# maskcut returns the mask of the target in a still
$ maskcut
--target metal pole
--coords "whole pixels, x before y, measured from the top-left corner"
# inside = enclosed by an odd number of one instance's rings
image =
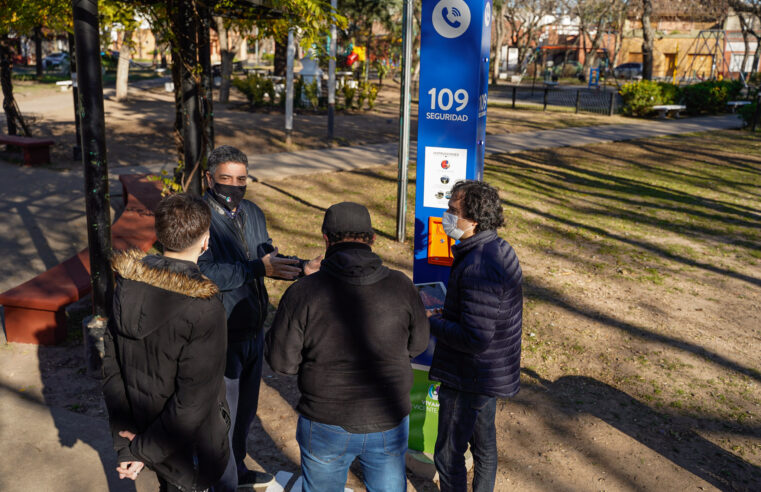
[[[615,114],[616,98],[616,94],[617,93],[613,92],[610,94],[609,109],[609,116],[613,116]]]
[[[286,81],[285,125],[285,143],[289,145],[292,143],[293,117],[293,108],[294,104],[293,97],[293,77],[295,50],[294,37],[294,29],[290,28],[288,33],[287,52]]]
[[[580,90],[577,90],[575,104],[575,113],[579,113],[580,107]]]
[[[335,23],[332,23],[330,29],[330,37],[328,79],[328,138],[332,140],[334,137],[334,123],[335,101],[336,78],[335,77],[336,65],[337,29]],[[337,0],[331,0],[331,9],[335,15],[337,7]]]
[[[403,21],[403,52],[401,86],[400,115],[400,131],[397,198],[397,242],[404,242],[406,234],[406,219],[408,176],[410,127],[410,94],[413,32],[412,28],[413,10],[413,0],[404,0]]]
[[[515,109],[516,105],[516,98],[517,86],[513,86],[512,89],[512,109]]]
[[[545,86],[544,90],[543,99],[543,111],[546,111],[547,106],[548,102],[548,97],[549,87]]]
[[[80,144],[81,144],[81,131],[79,109],[79,95],[76,62],[76,51],[74,35],[69,32],[68,37],[70,56],[70,63],[72,86],[74,109],[75,125],[76,139],[73,148],[73,160],[80,160],[82,156]]]
[[[93,307],[93,315],[97,317],[109,317],[112,311],[113,275],[108,259],[111,251],[111,226],[108,172],[105,139],[104,109],[102,84],[97,0],[73,0],[73,20],[76,51],[78,55],[78,75],[80,102],[82,142],[81,140],[84,177],[85,196]]]

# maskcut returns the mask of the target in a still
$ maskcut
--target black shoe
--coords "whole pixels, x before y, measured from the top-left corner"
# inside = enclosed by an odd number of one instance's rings
[[[239,476],[238,484],[238,488],[244,488],[248,489],[252,488],[257,489],[265,489],[270,485],[275,483],[275,479],[273,475],[263,472],[249,470]]]

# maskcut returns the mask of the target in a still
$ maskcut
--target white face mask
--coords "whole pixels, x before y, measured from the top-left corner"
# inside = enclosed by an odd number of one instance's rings
[[[459,240],[465,233],[465,231],[457,227],[458,221],[459,220],[458,216],[451,214],[447,212],[444,212],[442,218],[442,226],[446,235],[455,240]]]

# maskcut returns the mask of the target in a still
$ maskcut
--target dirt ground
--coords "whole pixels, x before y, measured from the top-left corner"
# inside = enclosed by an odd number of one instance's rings
[[[294,118],[293,144],[287,147],[284,142],[284,116],[281,110],[272,108],[251,110],[242,94],[235,89],[231,90],[231,100],[228,104],[214,103],[215,145],[232,144],[249,154],[268,153],[335,146],[370,144],[397,141],[399,137],[399,86],[390,80],[383,87],[373,111],[338,111],[335,120],[335,142],[327,140],[327,113],[298,110]],[[113,89],[107,89],[105,103],[108,161],[110,166],[118,166],[176,162],[176,154],[172,129],[174,120],[173,97],[153,80],[131,88],[129,101],[122,102],[113,101]],[[65,169],[82,164],[72,161],[71,148],[75,139],[73,120],[73,99],[70,92],[61,93],[52,88],[17,81],[15,91],[20,108],[30,121],[35,136],[53,137],[56,143],[52,149],[53,167]],[[498,107],[489,107],[487,134],[500,134],[577,126],[621,123],[626,118],[562,112],[514,111]],[[412,139],[416,139],[416,117],[417,105],[413,104]]]
[[[613,490],[761,490],[761,366],[757,352],[761,338],[761,223],[758,205],[761,187],[761,142],[745,132],[721,132],[491,157],[487,161],[485,179],[500,189],[507,224],[499,233],[514,245],[523,266],[525,288],[522,389],[515,399],[499,402],[497,419],[499,446],[498,491]],[[365,202],[371,211],[378,238],[374,248],[389,266],[411,273],[411,244],[394,241],[396,168],[381,168],[251,184],[248,196],[264,208],[272,237],[283,253],[312,257],[324,251],[318,232],[324,210],[339,198]],[[171,149],[166,150],[172,115],[166,96],[158,88],[140,92],[141,100],[123,104],[107,101],[112,165],[173,158]],[[297,387],[294,380],[264,371],[258,418],[250,434],[249,451],[257,466],[271,472],[298,470],[298,447],[295,441]],[[2,346],[0,351],[24,352],[39,357],[43,385],[24,389],[47,404],[105,419],[98,383],[84,374],[79,340],[75,336],[63,347]],[[218,142],[235,144],[250,152],[283,151],[281,130],[266,129],[281,120],[282,114],[243,112],[240,100],[216,109]],[[391,94],[376,114],[340,115],[337,124],[348,143],[375,143],[396,137],[396,107]],[[613,122],[610,118],[559,113],[490,111],[490,132]],[[296,119],[296,145],[303,148],[324,146],[324,116],[302,115]],[[65,141],[68,137],[64,109],[39,115],[41,127]],[[437,491],[435,483],[411,477],[410,490]],[[288,283],[267,280],[274,306]],[[57,145],[58,166],[67,167],[67,146]],[[407,236],[412,236],[414,211],[408,209]],[[347,486],[362,491],[358,477],[353,473]]]

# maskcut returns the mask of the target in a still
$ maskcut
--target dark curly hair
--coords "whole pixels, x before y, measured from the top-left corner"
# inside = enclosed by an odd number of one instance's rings
[[[453,187],[451,191],[451,196],[462,200],[461,205],[465,218],[478,223],[474,232],[479,232],[489,230],[495,230],[504,224],[503,210],[497,189],[486,183],[481,181],[466,180],[457,182]]]
[[[338,243],[342,241],[356,241],[364,243],[370,245],[372,245],[374,241],[374,235],[369,233],[338,232],[331,233],[327,232],[324,232],[328,239],[329,244],[332,245]]]

